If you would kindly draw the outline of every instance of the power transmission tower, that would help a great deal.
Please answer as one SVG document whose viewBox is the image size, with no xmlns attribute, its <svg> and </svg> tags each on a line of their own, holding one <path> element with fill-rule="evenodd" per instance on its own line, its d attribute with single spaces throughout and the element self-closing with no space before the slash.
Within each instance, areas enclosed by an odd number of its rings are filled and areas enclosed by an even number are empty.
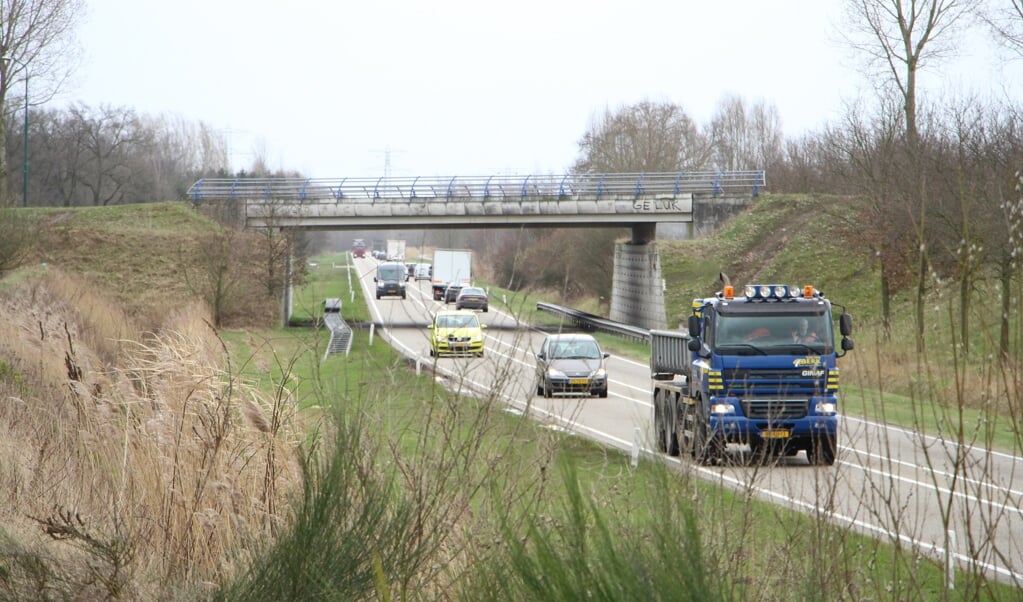
<svg viewBox="0 0 1023 602">
<path fill-rule="evenodd" d="M 378 153 L 382 153 L 384 156 L 384 177 L 389 177 L 392 175 L 391 160 L 391 155 L 394 153 L 398 153 L 405 152 L 402 150 L 394 150 L 389 146 L 387 146 L 383 149 L 372 150 L 369 152 Z"/>
</svg>

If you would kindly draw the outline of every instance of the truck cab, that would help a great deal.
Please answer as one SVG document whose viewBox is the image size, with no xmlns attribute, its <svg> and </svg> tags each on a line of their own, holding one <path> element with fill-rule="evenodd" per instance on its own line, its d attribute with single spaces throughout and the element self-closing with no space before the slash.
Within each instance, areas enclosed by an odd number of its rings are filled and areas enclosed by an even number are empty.
<svg viewBox="0 0 1023 602">
<path fill-rule="evenodd" d="M 804 449 L 810 463 L 833 465 L 838 446 L 839 372 L 836 360 L 853 348 L 851 317 L 843 311 L 838 320 L 837 340 L 831 302 L 812 286 L 750 285 L 737 295 L 730 285 L 715 297 L 695 300 L 689 321 L 684 366 L 651 366 L 656 373 L 683 372 L 685 385 L 678 387 L 677 403 L 662 401 L 676 425 L 674 445 L 687 445 L 701 461 L 722 457 L 728 444 L 748 445 L 752 455 L 794 455 Z M 667 390 L 661 386 L 663 399 Z"/>
</svg>

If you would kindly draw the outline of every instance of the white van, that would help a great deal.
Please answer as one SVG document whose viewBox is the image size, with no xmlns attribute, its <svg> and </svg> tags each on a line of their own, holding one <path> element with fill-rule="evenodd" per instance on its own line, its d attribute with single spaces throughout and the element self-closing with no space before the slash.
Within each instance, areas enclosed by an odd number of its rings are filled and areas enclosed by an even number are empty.
<svg viewBox="0 0 1023 602">
<path fill-rule="evenodd" d="M 416 265 L 415 274 L 415 280 L 432 280 L 432 265 L 430 264 L 420 263 Z"/>
</svg>

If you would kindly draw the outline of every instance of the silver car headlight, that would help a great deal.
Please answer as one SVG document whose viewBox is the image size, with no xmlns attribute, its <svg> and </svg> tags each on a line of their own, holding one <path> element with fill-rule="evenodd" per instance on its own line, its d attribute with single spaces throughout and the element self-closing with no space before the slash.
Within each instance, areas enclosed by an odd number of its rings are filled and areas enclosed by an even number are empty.
<svg viewBox="0 0 1023 602">
<path fill-rule="evenodd" d="M 547 371 L 548 375 L 552 377 L 557 377 L 564 378 L 565 374 L 560 370 L 553 367 L 549 367 Z"/>
</svg>

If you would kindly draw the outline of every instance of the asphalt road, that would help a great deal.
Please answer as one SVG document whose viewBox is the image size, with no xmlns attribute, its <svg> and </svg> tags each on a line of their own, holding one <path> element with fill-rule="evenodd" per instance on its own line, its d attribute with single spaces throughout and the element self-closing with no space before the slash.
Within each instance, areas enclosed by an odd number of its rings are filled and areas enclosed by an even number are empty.
<svg viewBox="0 0 1023 602">
<path fill-rule="evenodd" d="M 1023 457 L 957 445 L 939 437 L 846 416 L 842 420 L 838 459 L 833 467 L 808 466 L 804 454 L 783 459 L 777 467 L 691 466 L 700 476 L 723 485 L 755 491 L 761 498 L 812 514 L 826 513 L 837 523 L 888 541 L 898 539 L 902 545 L 963 569 L 971 565 L 1000 580 L 1023 585 Z M 537 395 L 534 353 L 545 334 L 518 323 L 498 299 L 491 299 L 489 312 L 479 314 L 488 327 L 484 358 L 440 358 L 436 370 L 450 379 L 459 379 L 480 391 L 496 392 L 512 407 L 570 431 L 640 456 L 654 455 L 650 374 L 647 364 L 613 355 L 608 361 L 609 394 L 607 399 L 570 397 L 546 399 Z M 379 335 L 405 355 L 431 366 L 427 325 L 433 312 L 445 306 L 432 300 L 429 280 L 409 281 L 407 299 L 375 299 L 372 278 L 376 260 L 360 259 L 354 261 Z"/>
</svg>

